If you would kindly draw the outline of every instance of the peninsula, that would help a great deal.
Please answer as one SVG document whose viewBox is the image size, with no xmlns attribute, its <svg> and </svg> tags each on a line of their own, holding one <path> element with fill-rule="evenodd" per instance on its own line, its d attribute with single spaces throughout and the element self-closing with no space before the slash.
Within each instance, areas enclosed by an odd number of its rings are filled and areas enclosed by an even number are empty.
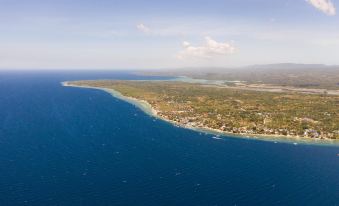
<svg viewBox="0 0 339 206">
<path fill-rule="evenodd" d="M 198 83 L 192 83 L 176 81 L 155 81 L 99 80 L 87 80 L 85 81 L 75 81 L 63 83 L 65 85 L 70 86 L 95 88 L 115 91 L 127 98 L 132 98 L 148 104 L 152 107 L 154 114 L 164 119 L 185 127 L 207 129 L 223 133 L 241 134 L 244 135 L 281 136 L 301 138 L 332 139 L 339 139 L 339 95 L 298 93 L 294 91 L 278 92 L 273 92 L 249 90 L 214 86 Z"/>
</svg>

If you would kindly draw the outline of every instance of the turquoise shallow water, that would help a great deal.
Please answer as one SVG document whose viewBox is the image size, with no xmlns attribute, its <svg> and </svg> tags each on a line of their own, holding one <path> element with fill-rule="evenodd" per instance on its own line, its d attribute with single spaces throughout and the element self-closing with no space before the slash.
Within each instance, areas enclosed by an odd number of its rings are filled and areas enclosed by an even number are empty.
<svg viewBox="0 0 339 206">
<path fill-rule="evenodd" d="M 204 134 L 177 127 L 146 115 L 137 107 L 115 98 L 103 91 L 77 88 L 62 87 L 59 82 L 68 80 L 112 78 L 117 79 L 146 79 L 123 72 L 1 72 L 0 80 L 0 205 L 339 205 L 339 148 L 331 146 L 298 145 L 234 138 L 212 139 L 213 135 Z"/>
</svg>

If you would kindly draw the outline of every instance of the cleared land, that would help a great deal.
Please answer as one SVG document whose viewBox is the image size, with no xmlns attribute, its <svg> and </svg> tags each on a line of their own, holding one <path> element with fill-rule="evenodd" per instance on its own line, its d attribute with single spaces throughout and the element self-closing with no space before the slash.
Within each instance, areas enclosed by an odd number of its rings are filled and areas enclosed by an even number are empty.
<svg viewBox="0 0 339 206">
<path fill-rule="evenodd" d="M 209 128 L 231 133 L 242 134 L 283 135 L 316 138 L 322 138 L 339 139 L 339 96 L 328 95 L 324 94 L 303 94 L 292 92 L 284 92 L 280 93 L 253 91 L 227 88 L 207 87 L 204 85 L 181 82 L 165 81 L 125 81 L 103 80 L 97 80 L 93 81 L 82 81 L 70 82 L 70 85 L 95 87 L 113 89 L 125 96 L 147 101 L 157 111 L 159 116 L 185 126 L 201 128 Z"/>
</svg>

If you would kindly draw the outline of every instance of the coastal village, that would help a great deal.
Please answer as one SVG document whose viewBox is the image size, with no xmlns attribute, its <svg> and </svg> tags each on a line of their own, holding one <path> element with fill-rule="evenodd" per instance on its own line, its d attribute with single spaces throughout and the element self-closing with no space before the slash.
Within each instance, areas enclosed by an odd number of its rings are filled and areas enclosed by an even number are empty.
<svg viewBox="0 0 339 206">
<path fill-rule="evenodd" d="M 156 111 L 157 111 L 157 115 L 166 120 L 169 120 L 181 126 L 188 128 L 197 128 L 212 129 L 216 131 L 228 133 L 248 135 L 254 135 L 258 134 L 267 135 L 273 135 L 303 137 L 313 138 L 328 139 L 334 139 L 335 135 L 339 135 L 339 130 L 332 133 L 322 133 L 316 130 L 312 129 L 305 129 L 301 133 L 295 130 L 289 130 L 285 128 L 269 128 L 264 124 L 269 121 L 270 121 L 267 114 L 262 124 L 258 124 L 254 123 L 249 126 L 239 127 L 235 127 L 225 124 L 222 117 L 222 114 L 218 113 L 201 113 L 203 114 L 196 113 L 192 107 L 188 105 L 187 107 L 181 108 L 182 110 L 176 110 L 164 112 L 160 110 L 158 104 L 154 101 L 149 102 Z M 315 121 L 308 118 L 297 118 L 296 116 L 295 121 L 299 121 L 304 122 Z M 171 101 L 166 104 L 176 104 Z M 210 116 L 214 116 L 214 118 L 209 118 Z M 258 115 L 262 115 L 260 112 Z"/>
<path fill-rule="evenodd" d="M 119 92 L 124 96 L 147 102 L 151 105 L 157 115 L 163 119 L 187 128 L 197 128 L 213 130 L 217 132 L 255 136 L 253 135 L 300 137 L 322 139 L 339 139 L 339 119 L 338 108 L 339 96 L 322 95 L 314 94 L 280 93 L 248 91 L 232 89 L 207 87 L 201 84 L 197 84 L 162 81 L 123 81 L 99 80 L 97 81 L 84 81 L 72 82 L 73 85 L 112 89 Z"/>
</svg>

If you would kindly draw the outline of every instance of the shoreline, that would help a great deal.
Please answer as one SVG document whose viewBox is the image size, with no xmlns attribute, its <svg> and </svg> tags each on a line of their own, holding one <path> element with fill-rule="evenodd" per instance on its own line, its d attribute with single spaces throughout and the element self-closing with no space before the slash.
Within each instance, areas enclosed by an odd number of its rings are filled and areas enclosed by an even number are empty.
<svg viewBox="0 0 339 206">
<path fill-rule="evenodd" d="M 113 89 L 102 88 L 100 87 L 83 86 L 73 85 L 66 81 L 65 82 L 61 82 L 62 86 L 67 87 L 85 88 L 90 89 L 95 89 L 104 91 L 110 94 L 114 97 L 131 104 L 137 107 L 141 110 L 148 115 L 164 121 L 178 127 L 193 130 L 193 131 L 205 133 L 218 136 L 214 139 L 219 139 L 219 136 L 225 136 L 233 138 L 239 138 L 253 140 L 259 140 L 272 142 L 277 143 L 288 143 L 296 145 L 300 143 L 301 144 L 313 145 L 334 146 L 339 146 L 339 140 L 327 139 L 315 139 L 304 137 L 292 136 L 276 135 L 254 134 L 249 134 L 243 133 L 237 134 L 223 131 L 206 127 L 194 127 L 185 125 L 169 119 L 167 119 L 159 115 L 157 110 L 153 108 L 151 104 L 146 101 L 135 98 L 122 95 L 121 93 Z"/>
</svg>

